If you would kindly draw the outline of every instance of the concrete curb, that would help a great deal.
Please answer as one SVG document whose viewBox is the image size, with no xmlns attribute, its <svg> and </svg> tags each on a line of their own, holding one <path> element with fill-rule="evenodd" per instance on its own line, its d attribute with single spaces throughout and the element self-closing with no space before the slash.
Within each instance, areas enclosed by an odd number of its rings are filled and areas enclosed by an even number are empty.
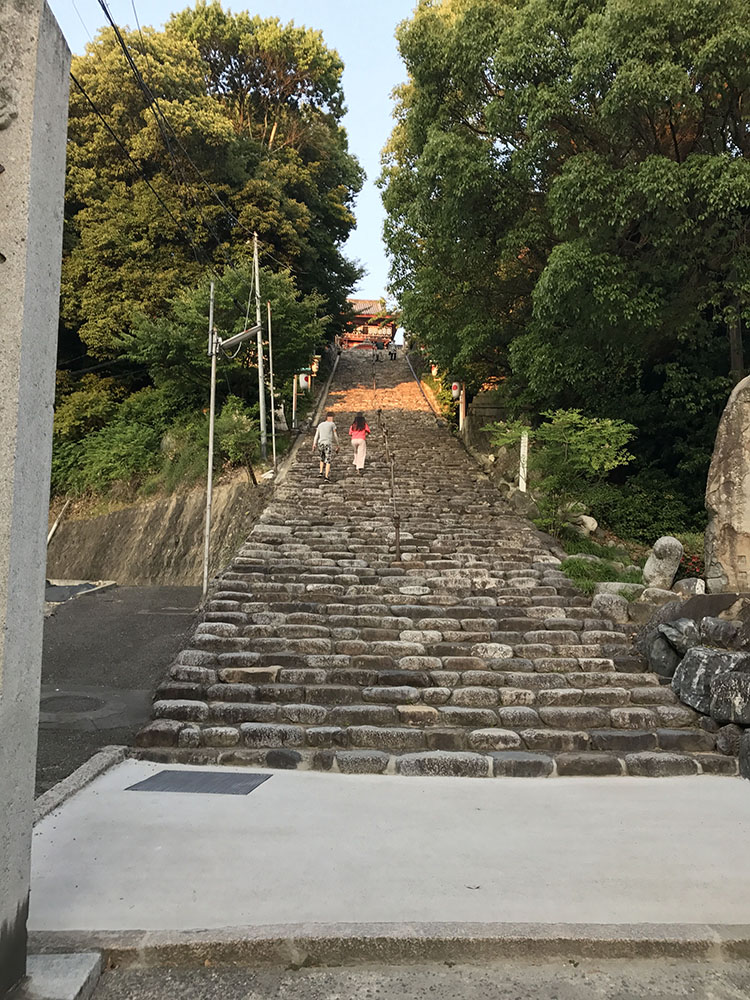
<svg viewBox="0 0 750 1000">
<path fill-rule="evenodd" d="M 36 799 L 34 805 L 34 825 L 95 779 L 115 765 L 123 761 L 128 754 L 128 748 L 123 746 L 108 746 L 99 751 L 71 774 L 57 783 L 51 788 Z"/>
<path fill-rule="evenodd" d="M 579 958 L 614 959 L 682 958 L 717 962 L 750 957 L 750 925 L 680 924 L 558 924 L 497 923 L 402 923 L 340 924 L 291 924 L 189 931 L 37 931 L 31 933 L 30 946 L 35 952 L 100 950 L 109 965 L 147 967 L 173 966 L 196 967 L 206 963 L 280 967 L 343 966 L 373 963 L 461 962 L 474 960 Z"/>
</svg>

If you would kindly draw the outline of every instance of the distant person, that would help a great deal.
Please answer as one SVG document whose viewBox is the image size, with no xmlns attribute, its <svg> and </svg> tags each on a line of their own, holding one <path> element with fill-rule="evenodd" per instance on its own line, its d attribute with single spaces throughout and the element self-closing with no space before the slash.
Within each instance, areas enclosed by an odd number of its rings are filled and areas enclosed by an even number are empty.
<svg viewBox="0 0 750 1000">
<path fill-rule="evenodd" d="M 326 420 L 320 423 L 316 429 L 312 447 L 313 454 L 317 447 L 320 463 L 319 477 L 324 477 L 326 482 L 330 481 L 331 463 L 334 447 L 337 454 L 340 449 L 336 426 L 334 422 L 334 413 L 329 411 L 326 415 Z"/>
<path fill-rule="evenodd" d="M 357 471 L 357 475 L 361 475 L 363 471 L 364 467 L 367 449 L 366 442 L 367 437 L 371 432 L 363 413 L 359 412 L 355 417 L 353 422 L 349 429 L 349 434 L 351 438 L 353 447 L 353 463 Z"/>
<path fill-rule="evenodd" d="M 382 352 L 384 349 L 384 341 L 380 340 L 375 342 L 375 361 L 382 361 Z"/>
<path fill-rule="evenodd" d="M 396 360 L 397 354 L 397 349 L 396 345 L 395 340 L 391 340 L 388 347 L 388 352 L 391 361 Z"/>
</svg>

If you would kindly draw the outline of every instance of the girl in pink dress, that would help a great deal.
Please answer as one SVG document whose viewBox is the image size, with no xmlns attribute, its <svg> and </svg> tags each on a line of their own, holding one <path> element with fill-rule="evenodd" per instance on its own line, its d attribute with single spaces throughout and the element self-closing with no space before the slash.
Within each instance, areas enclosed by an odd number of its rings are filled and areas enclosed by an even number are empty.
<svg viewBox="0 0 750 1000">
<path fill-rule="evenodd" d="M 366 456 L 366 441 L 367 437 L 371 432 L 363 413 L 358 412 L 349 430 L 349 434 L 352 440 L 354 454 L 353 461 L 358 475 L 362 475 Z"/>
</svg>

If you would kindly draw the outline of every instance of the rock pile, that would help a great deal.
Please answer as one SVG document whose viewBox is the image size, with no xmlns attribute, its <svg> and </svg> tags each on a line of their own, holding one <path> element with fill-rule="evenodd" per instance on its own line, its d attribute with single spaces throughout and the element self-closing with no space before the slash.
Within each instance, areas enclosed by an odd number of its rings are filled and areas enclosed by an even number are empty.
<svg viewBox="0 0 750 1000">
<path fill-rule="evenodd" d="M 697 621 L 691 618 L 680 618 L 655 625 L 646 641 L 649 665 L 654 672 L 670 680 L 671 687 L 682 703 L 709 717 L 719 727 L 731 727 L 717 742 L 728 752 L 736 752 L 736 745 L 743 727 L 750 727 L 750 652 L 741 622 L 706 616 Z"/>
</svg>

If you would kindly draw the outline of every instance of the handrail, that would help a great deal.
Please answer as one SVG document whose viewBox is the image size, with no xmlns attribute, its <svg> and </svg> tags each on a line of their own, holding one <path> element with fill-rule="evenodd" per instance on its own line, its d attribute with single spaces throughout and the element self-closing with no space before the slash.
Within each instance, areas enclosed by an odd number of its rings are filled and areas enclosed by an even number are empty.
<svg viewBox="0 0 750 1000">
<path fill-rule="evenodd" d="M 415 380 L 416 381 L 422 395 L 436 420 L 440 420 L 440 414 L 435 409 L 432 403 L 426 393 L 422 384 L 421 379 L 416 373 L 407 352 L 404 356 Z"/>
</svg>

